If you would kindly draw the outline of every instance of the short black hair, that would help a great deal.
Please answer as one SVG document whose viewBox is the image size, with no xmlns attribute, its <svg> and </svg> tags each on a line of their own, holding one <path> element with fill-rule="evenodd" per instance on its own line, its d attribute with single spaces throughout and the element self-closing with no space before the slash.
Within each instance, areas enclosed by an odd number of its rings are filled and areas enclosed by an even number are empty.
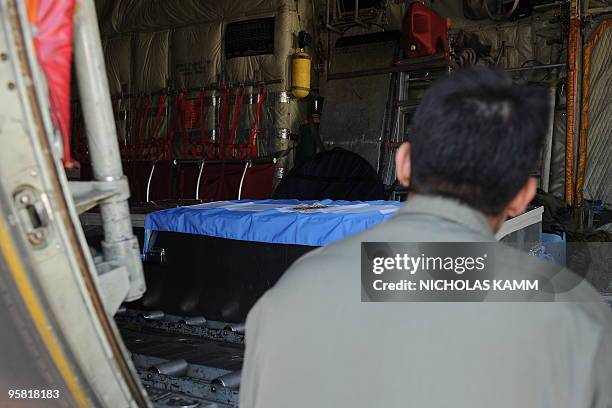
<svg viewBox="0 0 612 408">
<path fill-rule="evenodd" d="M 426 93 L 418 107 L 413 118 L 409 140 L 411 144 L 411 187 L 413 192 L 452 197 L 488 215 L 499 214 L 526 182 L 531 171 L 535 169 L 548 124 L 549 102 L 547 91 L 543 88 L 516 84 L 505 72 L 482 67 L 460 70 L 433 84 Z"/>
</svg>

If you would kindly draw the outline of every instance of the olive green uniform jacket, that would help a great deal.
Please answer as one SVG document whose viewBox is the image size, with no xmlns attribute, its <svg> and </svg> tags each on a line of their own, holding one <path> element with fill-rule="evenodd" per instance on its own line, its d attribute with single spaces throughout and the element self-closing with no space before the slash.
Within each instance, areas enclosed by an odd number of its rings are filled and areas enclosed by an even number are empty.
<svg viewBox="0 0 612 408">
<path fill-rule="evenodd" d="M 612 408 L 612 312 L 588 283 L 583 282 L 561 301 L 550 302 L 416 303 L 369 303 L 361 301 L 361 242 L 493 241 L 494 237 L 483 215 L 452 200 L 433 197 L 415 196 L 388 221 L 363 233 L 309 253 L 294 263 L 275 286 L 260 299 L 249 313 L 246 326 L 246 351 L 240 394 L 240 408 L 316 408 L 337 407 L 500 408 L 550 408 Z M 517 264 L 527 269 L 537 269 L 539 260 L 517 252 Z M 593 301 L 575 301 L 579 298 Z"/>
</svg>

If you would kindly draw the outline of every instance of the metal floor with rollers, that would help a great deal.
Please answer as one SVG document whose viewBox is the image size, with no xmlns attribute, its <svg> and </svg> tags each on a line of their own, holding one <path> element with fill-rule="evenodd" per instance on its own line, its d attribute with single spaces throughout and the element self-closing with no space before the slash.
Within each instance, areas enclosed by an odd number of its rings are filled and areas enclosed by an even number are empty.
<svg viewBox="0 0 612 408">
<path fill-rule="evenodd" d="M 141 311 L 122 308 L 114 316 L 139 376 L 156 408 L 174 407 L 191 408 L 222 408 L 237 407 L 239 399 L 240 371 L 243 363 L 244 347 L 244 324 L 209 321 L 202 317 L 184 317 L 165 314 L 160 311 Z"/>
</svg>

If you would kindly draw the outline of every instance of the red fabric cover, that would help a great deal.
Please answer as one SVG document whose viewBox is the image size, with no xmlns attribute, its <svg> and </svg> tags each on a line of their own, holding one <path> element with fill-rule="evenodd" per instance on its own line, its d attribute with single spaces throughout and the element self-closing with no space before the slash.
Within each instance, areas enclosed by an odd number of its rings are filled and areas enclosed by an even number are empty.
<svg viewBox="0 0 612 408">
<path fill-rule="evenodd" d="M 197 180 L 199 172 L 199 163 L 180 163 L 176 166 L 172 160 L 157 161 L 150 188 L 150 200 L 161 202 L 169 201 L 194 200 Z M 237 199 L 240 182 L 244 168 L 244 163 L 205 163 L 200 184 L 199 199 L 204 201 L 233 200 Z M 243 183 L 242 199 L 266 199 L 271 197 L 274 172 L 274 163 L 255 163 L 248 170 Z M 123 161 L 123 167 L 124 173 L 128 179 L 131 193 L 130 202 L 134 204 L 146 202 L 146 188 L 153 161 Z M 90 163 L 84 163 L 81 167 L 81 180 L 92 180 L 92 175 Z"/>
<path fill-rule="evenodd" d="M 274 163 L 262 163 L 260 164 L 255 164 L 248 170 L 243 184 L 242 199 L 269 199 L 272 195 L 273 180 L 275 167 Z"/>
<path fill-rule="evenodd" d="M 29 4 L 28 15 L 37 28 L 34 43 L 39 62 L 47 79 L 48 85 L 52 119 L 62 134 L 64 145 L 64 162 L 69 164 L 71 160 L 70 143 L 70 92 L 73 28 L 73 14 L 76 0 L 39 0 Z"/>
<path fill-rule="evenodd" d="M 137 202 L 141 203 L 146 201 L 146 189 L 151 170 L 153 163 L 152 161 L 123 161 L 122 164 L 124 173 L 128 180 L 130 191 L 130 202 Z"/>
<path fill-rule="evenodd" d="M 238 193 L 240 182 L 244 168 L 244 164 L 240 163 L 220 163 L 210 164 L 205 164 L 202 180 L 201 179 L 199 195 L 201 200 L 209 201 L 226 200 L 236 200 L 238 197 Z M 272 185 L 274 173 L 274 164 L 261 163 L 263 164 L 254 164 L 248 170 L 243 183 L 242 199 L 264 199 L 270 197 L 272 193 Z"/>
<path fill-rule="evenodd" d="M 177 188 L 176 195 L 179 200 L 195 200 L 196 196 L 196 186 L 200 168 L 200 164 L 196 162 L 191 163 L 179 163 L 177 166 Z"/>
<path fill-rule="evenodd" d="M 155 169 L 151 179 L 149 201 L 155 201 L 172 200 L 176 199 L 175 176 L 175 171 L 176 167 L 173 162 L 174 161 L 159 161 L 155 163 Z M 148 182 L 148 173 L 146 178 L 139 178 L 139 180 L 133 180 L 144 186 L 145 197 L 146 199 L 146 186 Z M 144 166 L 145 170 L 150 162 L 134 162 L 139 163 L 141 168 Z"/>
</svg>

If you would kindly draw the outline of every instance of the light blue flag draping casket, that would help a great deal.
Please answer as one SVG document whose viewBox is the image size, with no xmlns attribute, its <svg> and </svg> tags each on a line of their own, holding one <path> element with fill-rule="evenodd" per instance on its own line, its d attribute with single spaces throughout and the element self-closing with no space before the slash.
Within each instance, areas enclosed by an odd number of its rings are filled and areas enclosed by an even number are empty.
<svg viewBox="0 0 612 408">
<path fill-rule="evenodd" d="M 394 201 L 335 201 L 331 200 L 311 201 L 287 200 L 231 200 L 167 209 L 148 214 L 145 219 L 145 232 L 144 253 L 148 250 L 153 231 L 175 232 L 202 235 L 236 240 L 311 246 L 323 246 L 368 229 L 390 218 L 402 203 Z"/>
</svg>

